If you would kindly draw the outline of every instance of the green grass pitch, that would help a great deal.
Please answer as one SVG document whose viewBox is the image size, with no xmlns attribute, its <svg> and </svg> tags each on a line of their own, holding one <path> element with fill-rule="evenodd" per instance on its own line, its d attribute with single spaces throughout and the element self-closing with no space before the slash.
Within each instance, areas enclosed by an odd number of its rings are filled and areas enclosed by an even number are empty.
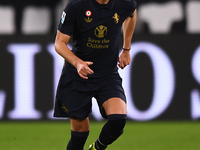
<svg viewBox="0 0 200 150">
<path fill-rule="evenodd" d="M 114 143 L 106 148 L 109 150 L 200 150 L 200 122 L 140 122 L 136 122 L 128 121 L 123 135 Z M 63 121 L 33 122 L 17 122 L 0 122 L 0 150 L 65 150 L 66 145 L 70 137 L 70 125 L 69 121 Z M 86 143 L 84 150 L 86 150 L 91 143 L 95 141 L 104 123 L 105 122 L 91 122 L 91 129 L 90 134 Z"/>
</svg>

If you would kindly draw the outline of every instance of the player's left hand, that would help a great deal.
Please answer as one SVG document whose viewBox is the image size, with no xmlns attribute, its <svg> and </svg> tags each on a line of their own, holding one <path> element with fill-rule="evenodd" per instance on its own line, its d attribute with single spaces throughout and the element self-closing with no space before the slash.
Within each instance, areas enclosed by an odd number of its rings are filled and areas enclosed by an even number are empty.
<svg viewBox="0 0 200 150">
<path fill-rule="evenodd" d="M 118 66 L 122 69 L 123 69 L 128 65 L 129 65 L 131 61 L 130 52 L 125 50 L 122 50 L 121 54 L 120 54 L 118 62 Z"/>
</svg>

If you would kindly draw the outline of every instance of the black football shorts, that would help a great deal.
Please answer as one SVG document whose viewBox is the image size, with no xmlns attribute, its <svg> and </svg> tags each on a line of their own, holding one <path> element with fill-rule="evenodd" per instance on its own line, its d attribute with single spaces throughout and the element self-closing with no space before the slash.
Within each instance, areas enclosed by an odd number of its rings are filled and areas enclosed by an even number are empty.
<svg viewBox="0 0 200 150">
<path fill-rule="evenodd" d="M 54 117 L 61 117 L 68 118 L 79 119 L 83 120 L 88 117 L 91 112 L 92 102 L 92 98 L 94 97 L 97 101 L 99 108 L 102 117 L 107 118 L 107 116 L 104 109 L 103 110 L 102 104 L 107 100 L 114 97 L 118 97 L 125 101 L 126 103 L 126 99 L 122 85 L 122 80 L 118 73 L 116 75 L 108 76 L 104 78 L 101 80 L 91 82 L 75 80 L 64 74 L 62 74 L 59 82 L 57 90 L 56 97 L 54 112 Z"/>
</svg>

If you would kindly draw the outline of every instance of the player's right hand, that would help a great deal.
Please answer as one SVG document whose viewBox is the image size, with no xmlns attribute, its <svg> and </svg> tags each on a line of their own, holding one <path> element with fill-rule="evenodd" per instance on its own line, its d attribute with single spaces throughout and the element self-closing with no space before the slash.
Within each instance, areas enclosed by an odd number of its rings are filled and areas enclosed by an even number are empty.
<svg viewBox="0 0 200 150">
<path fill-rule="evenodd" d="M 77 71 L 80 77 L 84 79 L 88 79 L 88 75 L 95 73 L 92 71 L 94 70 L 91 70 L 89 66 L 93 64 L 93 62 L 88 61 L 84 61 L 80 63 L 78 63 L 77 67 Z"/>
</svg>

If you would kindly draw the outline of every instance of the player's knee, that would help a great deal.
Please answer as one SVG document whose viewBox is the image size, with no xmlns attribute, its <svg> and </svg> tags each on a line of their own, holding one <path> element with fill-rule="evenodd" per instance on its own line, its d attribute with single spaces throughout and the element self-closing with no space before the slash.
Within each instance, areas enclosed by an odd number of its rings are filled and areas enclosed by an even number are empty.
<svg viewBox="0 0 200 150">
<path fill-rule="evenodd" d="M 127 115 L 125 114 L 111 114 L 113 115 L 108 115 L 108 123 L 110 123 L 110 127 L 111 127 L 110 129 L 113 135 L 116 136 L 120 136 L 123 132 L 123 130 L 125 126 L 127 118 Z"/>
<path fill-rule="evenodd" d="M 71 128 L 73 131 L 80 132 L 86 132 L 90 130 L 89 119 L 87 118 L 83 120 L 77 119 L 70 119 L 71 124 Z"/>
</svg>

